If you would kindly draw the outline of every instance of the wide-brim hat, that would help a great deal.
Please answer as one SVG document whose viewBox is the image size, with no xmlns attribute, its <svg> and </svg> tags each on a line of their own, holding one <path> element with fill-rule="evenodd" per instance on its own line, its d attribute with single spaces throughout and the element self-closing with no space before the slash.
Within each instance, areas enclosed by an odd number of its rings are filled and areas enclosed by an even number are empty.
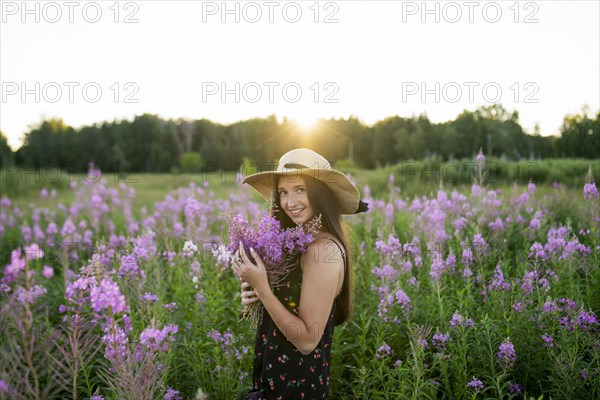
<svg viewBox="0 0 600 400">
<path fill-rule="evenodd" d="M 300 148 L 289 151 L 281 157 L 276 171 L 269 171 L 261 172 L 247 176 L 241 182 L 247 183 L 261 194 L 270 205 L 274 198 L 274 192 L 275 176 L 284 177 L 292 182 L 299 181 L 301 176 L 305 179 L 312 178 L 320 181 L 328 186 L 339 206 L 340 214 L 354 214 L 368 211 L 368 204 L 361 200 L 359 191 L 345 174 L 332 168 L 329 162 L 319 154 L 307 148 Z"/>
</svg>

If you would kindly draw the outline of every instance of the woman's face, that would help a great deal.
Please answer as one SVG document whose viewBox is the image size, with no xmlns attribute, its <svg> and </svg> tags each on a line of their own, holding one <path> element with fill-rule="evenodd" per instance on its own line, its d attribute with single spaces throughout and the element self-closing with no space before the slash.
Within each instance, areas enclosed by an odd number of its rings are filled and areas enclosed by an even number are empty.
<svg viewBox="0 0 600 400">
<path fill-rule="evenodd" d="M 278 189 L 280 201 L 280 206 L 295 224 L 300 225 L 310 220 L 313 216 L 313 210 L 308 199 L 307 187 L 304 178 L 300 176 L 289 177 L 283 176 L 279 178 Z"/>
</svg>

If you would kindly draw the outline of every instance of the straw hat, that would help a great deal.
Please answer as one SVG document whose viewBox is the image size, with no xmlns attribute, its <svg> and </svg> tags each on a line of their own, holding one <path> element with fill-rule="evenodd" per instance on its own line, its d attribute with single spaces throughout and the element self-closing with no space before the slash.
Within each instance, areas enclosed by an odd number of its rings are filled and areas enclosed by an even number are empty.
<svg viewBox="0 0 600 400">
<path fill-rule="evenodd" d="M 338 203 L 341 214 L 357 214 L 368 210 L 368 204 L 360 200 L 360 192 L 345 174 L 332 168 L 329 162 L 319 154 L 307 148 L 299 148 L 287 152 L 280 158 L 277 170 L 257 173 L 245 177 L 242 182 L 250 185 L 256 190 L 270 203 L 272 200 L 275 176 L 284 176 L 292 182 L 300 180 L 299 176 L 306 178 L 311 177 L 322 182 L 328 186 Z"/>
</svg>

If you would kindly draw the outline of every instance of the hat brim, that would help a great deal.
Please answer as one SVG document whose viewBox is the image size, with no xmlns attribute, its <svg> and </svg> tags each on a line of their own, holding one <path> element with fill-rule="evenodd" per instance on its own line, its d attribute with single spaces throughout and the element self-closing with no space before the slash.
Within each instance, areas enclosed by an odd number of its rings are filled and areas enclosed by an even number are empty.
<svg viewBox="0 0 600 400">
<path fill-rule="evenodd" d="M 275 176 L 284 177 L 291 182 L 298 182 L 301 177 L 314 179 L 322 182 L 328 186 L 337 201 L 341 214 L 353 214 L 357 211 L 359 206 L 360 194 L 357 188 L 344 173 L 334 170 L 307 168 L 301 168 L 283 172 L 271 171 L 261 172 L 247 176 L 242 180 L 242 184 L 246 183 L 258 191 L 269 204 L 273 201 L 273 193 L 275 181 Z"/>
</svg>

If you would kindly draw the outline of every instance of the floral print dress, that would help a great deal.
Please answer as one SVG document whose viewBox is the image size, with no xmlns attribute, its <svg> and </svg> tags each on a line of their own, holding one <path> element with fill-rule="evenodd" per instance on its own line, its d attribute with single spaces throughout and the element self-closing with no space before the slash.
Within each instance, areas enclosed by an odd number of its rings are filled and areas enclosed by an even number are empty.
<svg viewBox="0 0 600 400">
<path fill-rule="evenodd" d="M 304 355 L 284 336 L 265 309 L 262 322 L 258 327 L 255 343 L 253 371 L 253 390 L 241 400 L 256 400 L 327 399 L 329 387 L 330 355 L 334 328 L 334 314 L 339 296 L 336 296 L 322 337 L 315 349 L 309 355 Z M 300 264 L 300 254 L 296 265 L 287 276 L 283 286 L 274 289 L 275 294 L 288 310 L 296 315 L 301 292 L 302 272 Z M 345 263 L 345 254 L 340 246 L 343 255 Z M 330 239 L 339 246 L 334 240 Z"/>
</svg>

